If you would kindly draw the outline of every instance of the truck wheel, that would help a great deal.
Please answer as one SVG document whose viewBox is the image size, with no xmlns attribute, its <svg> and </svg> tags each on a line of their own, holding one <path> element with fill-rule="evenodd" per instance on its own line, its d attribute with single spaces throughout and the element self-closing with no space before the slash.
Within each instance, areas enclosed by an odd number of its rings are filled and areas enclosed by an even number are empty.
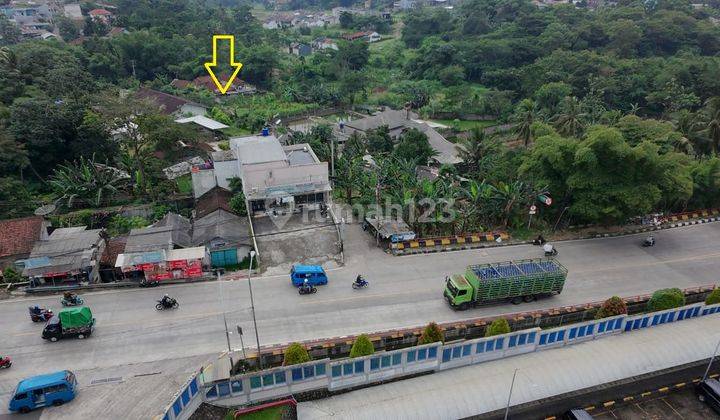
<svg viewBox="0 0 720 420">
<path fill-rule="evenodd" d="M 522 303 L 522 297 L 518 296 L 513 298 L 512 297 L 511 302 L 512 304 L 517 305 L 521 303 Z"/>
<path fill-rule="evenodd" d="M 50 337 L 50 341 L 53 342 L 57 342 L 58 340 L 58 338 L 53 336 L 54 337 Z"/>
<path fill-rule="evenodd" d="M 523 297 L 523 301 L 527 303 L 527 302 L 531 302 L 535 300 L 535 296 L 533 295 L 528 295 Z"/>
<path fill-rule="evenodd" d="M 701 394 L 698 395 L 698 400 L 701 402 L 705 402 L 705 396 Z"/>
<path fill-rule="evenodd" d="M 469 303 L 467 302 L 463 302 L 465 303 L 460 304 L 458 308 L 458 310 L 463 311 L 467 310 L 469 307 Z"/>
<path fill-rule="evenodd" d="M 52 405 L 57 407 L 58 406 L 64 405 L 62 404 L 65 403 L 61 400 L 54 400 L 52 403 Z"/>
<path fill-rule="evenodd" d="M 84 339 L 85 337 L 85 335 L 83 334 L 78 334 L 77 337 L 79 339 Z"/>
<path fill-rule="evenodd" d="M 31 410 L 27 407 L 21 407 L 19 410 L 20 413 L 25 414 L 29 413 L 30 411 Z"/>
</svg>

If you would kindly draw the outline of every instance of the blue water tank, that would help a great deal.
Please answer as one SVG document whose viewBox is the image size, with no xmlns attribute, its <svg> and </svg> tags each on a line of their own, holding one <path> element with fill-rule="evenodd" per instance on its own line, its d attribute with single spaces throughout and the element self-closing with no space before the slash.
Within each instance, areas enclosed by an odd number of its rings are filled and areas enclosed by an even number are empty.
<svg viewBox="0 0 720 420">
<path fill-rule="evenodd" d="M 268 127 L 264 127 L 262 130 L 262 136 L 269 136 L 270 132 L 269 133 L 269 129 Z"/>
</svg>

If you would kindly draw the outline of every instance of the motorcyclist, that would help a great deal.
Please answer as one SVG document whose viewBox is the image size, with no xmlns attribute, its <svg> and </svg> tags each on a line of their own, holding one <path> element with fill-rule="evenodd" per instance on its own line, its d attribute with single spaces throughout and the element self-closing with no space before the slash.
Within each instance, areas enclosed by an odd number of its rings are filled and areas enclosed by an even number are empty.
<svg viewBox="0 0 720 420">
<path fill-rule="evenodd" d="M 308 279 L 304 279 L 303 283 L 301 287 L 303 291 L 309 291 L 311 290 L 311 286 L 308 282 Z"/>
<path fill-rule="evenodd" d="M 77 295 L 69 291 L 66 291 L 64 294 L 64 299 L 68 302 L 73 304 L 77 303 Z"/>
<path fill-rule="evenodd" d="M 546 243 L 543 245 L 543 249 L 546 255 L 550 255 L 555 253 L 556 252 L 552 244 L 548 243 Z"/>
<path fill-rule="evenodd" d="M 545 238 L 541 235 L 538 235 L 536 239 L 534 240 L 534 244 L 537 245 L 542 245 L 546 243 L 546 242 Z"/>
<path fill-rule="evenodd" d="M 365 282 L 365 281 L 362 275 L 358 274 L 355 280 L 355 284 L 356 284 L 359 286 L 363 285 Z"/>
<path fill-rule="evenodd" d="M 35 315 L 42 315 L 42 310 L 38 305 L 34 305 L 36 306 L 31 307 L 31 313 Z"/>
<path fill-rule="evenodd" d="M 649 235 L 645 240 L 645 244 L 649 246 L 653 246 L 655 243 L 655 239 L 653 235 Z"/>
<path fill-rule="evenodd" d="M 164 294 L 164 295 L 161 300 L 161 304 L 162 304 L 167 307 L 169 307 L 173 305 L 174 299 L 169 296 L 168 294 Z"/>
</svg>

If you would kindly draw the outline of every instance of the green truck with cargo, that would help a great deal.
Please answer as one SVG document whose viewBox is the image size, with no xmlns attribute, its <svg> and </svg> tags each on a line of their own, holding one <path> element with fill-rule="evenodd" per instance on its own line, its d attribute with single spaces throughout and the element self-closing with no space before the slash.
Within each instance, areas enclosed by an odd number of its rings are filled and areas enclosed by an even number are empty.
<svg viewBox="0 0 720 420">
<path fill-rule="evenodd" d="M 450 305 L 455 309 L 464 310 L 470 307 L 503 300 L 508 300 L 515 304 L 532 301 L 539 297 L 548 296 L 561 293 L 567 276 L 567 269 L 555 259 L 528 259 L 522 260 L 474 265 L 468 266 L 464 274 L 455 274 L 446 278 L 444 296 Z"/>
<path fill-rule="evenodd" d="M 94 328 L 95 320 L 92 315 L 91 310 L 87 307 L 73 307 L 75 308 L 64 309 L 58 314 L 52 317 L 47 323 L 42 333 L 43 338 L 54 342 L 62 338 L 75 337 L 82 339 L 91 335 Z"/>
</svg>

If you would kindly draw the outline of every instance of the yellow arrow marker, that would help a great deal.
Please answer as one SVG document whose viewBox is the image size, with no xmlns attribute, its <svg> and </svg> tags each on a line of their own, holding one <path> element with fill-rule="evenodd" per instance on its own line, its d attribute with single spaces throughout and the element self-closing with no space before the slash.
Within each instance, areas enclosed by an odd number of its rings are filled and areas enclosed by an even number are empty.
<svg viewBox="0 0 720 420">
<path fill-rule="evenodd" d="M 216 86 L 221 94 L 225 94 L 229 89 L 240 70 L 243 63 L 235 62 L 234 47 L 234 35 L 213 35 L 213 55 L 212 62 L 205 63 L 204 65 Z M 213 69 L 217 66 L 218 54 L 218 45 L 220 40 L 229 40 L 229 46 L 230 64 L 234 69 L 232 74 L 224 84 L 221 83 L 217 77 Z"/>
</svg>

